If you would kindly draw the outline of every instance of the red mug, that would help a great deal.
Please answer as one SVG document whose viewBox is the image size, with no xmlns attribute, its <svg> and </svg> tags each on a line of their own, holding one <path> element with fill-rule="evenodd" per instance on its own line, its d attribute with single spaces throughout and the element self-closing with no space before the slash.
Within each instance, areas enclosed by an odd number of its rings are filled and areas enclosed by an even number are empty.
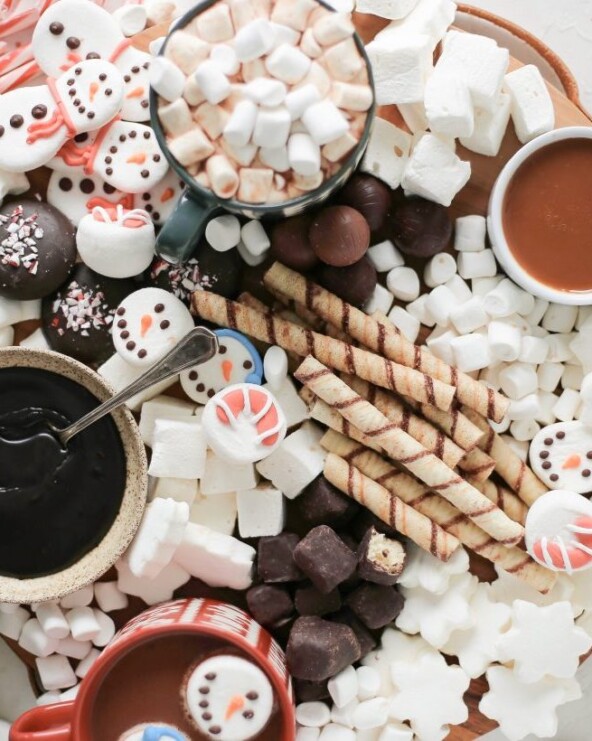
<svg viewBox="0 0 592 741">
<path fill-rule="evenodd" d="M 244 611 L 232 605 L 208 599 L 183 599 L 162 604 L 147 610 L 131 620 L 123 627 L 94 663 L 86 676 L 74 701 L 36 707 L 23 714 L 12 726 L 9 737 L 10 741 L 102 741 L 93 737 L 90 725 L 94 700 L 102 682 L 116 663 L 135 646 L 147 640 L 177 633 L 191 633 L 221 639 L 239 648 L 253 660 L 267 675 L 277 695 L 282 719 L 282 737 L 277 741 L 295 741 L 295 711 L 291 681 L 284 652 L 274 639 Z"/>
</svg>

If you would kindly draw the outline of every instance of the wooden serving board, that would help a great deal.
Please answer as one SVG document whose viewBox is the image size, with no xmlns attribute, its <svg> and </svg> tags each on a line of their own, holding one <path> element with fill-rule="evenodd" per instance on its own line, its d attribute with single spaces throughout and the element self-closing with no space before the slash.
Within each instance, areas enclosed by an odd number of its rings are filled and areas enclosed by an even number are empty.
<svg viewBox="0 0 592 741">
<path fill-rule="evenodd" d="M 470 214 L 486 215 L 489 196 L 498 174 L 509 159 L 521 146 L 510 123 L 498 157 L 493 158 L 476 154 L 458 146 L 459 157 L 472 163 L 472 175 L 468 184 L 456 197 L 451 208 L 453 218 Z M 473 681 L 465 697 L 470 711 L 468 722 L 452 728 L 447 741 L 472 741 L 495 728 L 497 724 L 481 715 L 478 710 L 478 703 L 488 688 L 484 677 Z M 548 85 L 555 109 L 557 128 L 577 125 L 592 126 L 592 122 L 580 108 L 555 87 Z M 373 16 L 355 14 L 356 26 L 363 40 L 367 43 L 387 22 Z M 169 24 L 164 23 L 146 30 L 134 38 L 134 46 L 145 51 L 152 40 L 166 35 Z M 140 600 L 132 598 L 128 609 L 113 614 L 118 628 L 146 607 Z M 471 555 L 471 570 L 483 580 L 490 580 L 495 576 L 490 563 L 479 557 Z M 31 174 L 31 192 L 44 196 L 50 172 L 45 167 Z M 212 590 L 206 585 L 194 579 L 177 592 L 177 596 L 210 596 Z M 405 129 L 405 124 L 395 106 L 384 106 L 378 109 L 378 115 Z M 33 678 L 34 660 L 12 641 L 6 641 L 29 667 Z M 17 327 L 15 343 L 26 336 L 39 324 L 28 322 Z M 523 65 L 519 61 L 512 59 L 510 65 L 513 70 Z M 237 595 L 228 590 L 228 600 L 237 603 Z M 214 590 L 214 594 L 220 598 L 220 590 Z M 115 572 L 107 577 L 117 578 Z"/>
</svg>

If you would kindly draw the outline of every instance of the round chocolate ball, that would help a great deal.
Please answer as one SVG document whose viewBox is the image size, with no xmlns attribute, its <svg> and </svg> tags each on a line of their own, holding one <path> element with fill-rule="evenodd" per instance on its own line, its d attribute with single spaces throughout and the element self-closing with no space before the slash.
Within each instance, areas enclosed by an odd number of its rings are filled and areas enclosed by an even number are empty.
<svg viewBox="0 0 592 741">
<path fill-rule="evenodd" d="M 242 261 L 236 249 L 223 252 L 216 251 L 203 239 L 192 258 L 180 265 L 172 264 L 161 258 L 155 258 L 150 268 L 149 283 L 154 286 L 168 290 L 189 306 L 192 293 L 197 290 L 207 290 L 221 295 L 228 298 L 234 298 L 238 291 L 241 277 Z"/>
<path fill-rule="evenodd" d="M 411 197 L 403 200 L 396 204 L 391 223 L 391 233 L 393 241 L 398 249 L 410 256 L 427 258 L 445 250 L 449 243 L 452 236 L 452 224 L 447 208 L 435 203 L 419 197 Z"/>
<path fill-rule="evenodd" d="M 356 173 L 350 179 L 339 194 L 339 201 L 350 206 L 360 212 L 366 220 L 372 232 L 377 232 L 383 227 L 390 209 L 392 192 L 390 188 L 382 181 L 370 175 L 363 173 Z"/>
<path fill-rule="evenodd" d="M 10 299 L 27 300 L 42 298 L 50 294 L 65 282 L 74 265 L 76 256 L 75 230 L 68 218 L 50 204 L 32 199 L 5 202 L 0 209 L 0 295 Z"/>
<path fill-rule="evenodd" d="M 358 307 L 362 307 L 372 295 L 377 283 L 377 271 L 365 255 L 362 259 L 352 265 L 344 267 L 338 267 L 323 265 L 318 271 L 318 280 L 320 284 L 346 302 Z"/>
<path fill-rule="evenodd" d="M 309 238 L 309 230 L 311 222 L 311 217 L 307 215 L 293 217 L 275 224 L 271 232 L 271 246 L 270 253 L 273 258 L 294 270 L 305 272 L 315 267 L 318 263 L 318 259 L 312 248 Z"/>
<path fill-rule="evenodd" d="M 323 263 L 336 267 L 344 267 L 352 265 L 360 260 L 365 254 L 370 244 L 370 229 L 367 221 L 360 212 L 349 206 L 342 205 L 329 207 L 321 210 L 313 219 L 309 232 L 310 243 L 315 253 Z"/>
<path fill-rule="evenodd" d="M 111 334 L 116 309 L 123 299 L 137 289 L 137 285 L 132 279 L 113 279 L 99 275 L 81 263 L 75 266 L 67 282 L 55 292 L 45 298 L 42 303 L 42 326 L 43 332 L 52 350 L 65 354 L 88 364 L 99 364 L 104 362 L 115 352 Z"/>
</svg>

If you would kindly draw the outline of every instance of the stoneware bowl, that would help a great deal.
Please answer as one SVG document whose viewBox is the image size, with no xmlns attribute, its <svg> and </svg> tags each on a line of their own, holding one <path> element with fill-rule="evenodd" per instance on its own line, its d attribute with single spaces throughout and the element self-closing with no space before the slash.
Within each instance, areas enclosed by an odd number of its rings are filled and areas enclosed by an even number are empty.
<svg viewBox="0 0 592 741">
<path fill-rule="evenodd" d="M 0 576 L 0 602 L 32 603 L 58 599 L 93 582 L 110 569 L 128 546 L 137 531 L 145 505 L 147 493 L 147 464 L 145 450 L 137 425 L 130 411 L 125 407 L 121 407 L 111 414 L 122 441 L 126 462 L 126 483 L 120 511 L 108 532 L 97 546 L 68 568 L 46 576 L 24 579 Z M 18 347 L 0 348 L 0 368 L 15 367 L 39 368 L 65 377 L 80 384 L 102 402 L 113 396 L 113 389 L 96 373 L 76 360 L 54 352 L 33 350 Z"/>
</svg>

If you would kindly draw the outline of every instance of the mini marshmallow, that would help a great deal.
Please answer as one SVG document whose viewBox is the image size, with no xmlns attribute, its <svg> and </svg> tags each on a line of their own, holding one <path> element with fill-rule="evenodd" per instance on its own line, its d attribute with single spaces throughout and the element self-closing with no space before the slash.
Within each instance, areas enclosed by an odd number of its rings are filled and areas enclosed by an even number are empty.
<svg viewBox="0 0 592 741">
<path fill-rule="evenodd" d="M 36 658 L 35 663 L 41 684 L 45 689 L 49 691 L 69 688 L 77 684 L 77 679 L 67 658 L 63 656 L 56 655 L 40 658 Z"/>
<path fill-rule="evenodd" d="M 233 534 L 237 518 L 237 499 L 235 493 L 232 492 L 227 494 L 219 494 L 214 497 L 200 497 L 192 504 L 190 512 L 190 522 L 198 524 L 209 528 L 214 531 L 228 535 Z"/>
<path fill-rule="evenodd" d="M 459 303 L 463 303 L 469 301 L 473 296 L 472 292 L 468 285 L 458 274 L 455 274 L 443 284 L 452 291 Z"/>
<path fill-rule="evenodd" d="M 388 121 L 378 117 L 373 122 L 369 140 L 361 165 L 361 170 L 382 180 L 393 189 L 399 188 L 405 168 L 411 149 L 412 138 L 409 134 Z"/>
<path fill-rule="evenodd" d="M 57 639 L 62 639 L 68 636 L 70 632 L 70 628 L 62 610 L 55 602 L 47 602 L 39 605 L 35 611 L 37 619 L 38 619 L 42 629 L 50 638 Z"/>
<path fill-rule="evenodd" d="M 481 327 L 485 326 L 489 320 L 486 312 L 483 307 L 482 300 L 478 297 L 473 297 L 468 301 L 452 308 L 449 315 L 451 323 L 460 334 L 468 334 Z M 491 344 L 491 339 L 489 339 L 491 352 L 495 357 L 495 352 Z"/>
<path fill-rule="evenodd" d="M 299 703 L 296 708 L 296 721 L 301 725 L 307 727 L 319 728 L 324 726 L 330 721 L 330 710 L 326 703 L 317 701 Z"/>
<path fill-rule="evenodd" d="M 265 77 L 261 77 L 251 81 L 245 86 L 243 91 L 246 96 L 256 104 L 268 107 L 273 107 L 278 106 L 286 100 L 287 88 L 283 82 Z"/>
<path fill-rule="evenodd" d="M 249 253 L 257 256 L 265 254 L 270 249 L 270 240 L 261 222 L 257 220 L 251 220 L 242 226 L 240 232 L 240 240 Z"/>
<path fill-rule="evenodd" d="M 541 321 L 550 303 L 543 299 L 535 298 L 534 306 L 532 310 L 526 317 L 527 321 L 533 326 L 537 326 Z"/>
<path fill-rule="evenodd" d="M 388 314 L 388 318 L 392 323 L 403 335 L 407 340 L 414 343 L 417 339 L 420 329 L 420 323 L 419 319 L 401 307 L 395 306 Z"/>
<path fill-rule="evenodd" d="M 419 278 L 416 272 L 412 267 L 395 267 L 387 274 L 386 281 L 388 289 L 397 299 L 407 302 L 417 299 L 420 293 L 420 283 Z"/>
<path fill-rule="evenodd" d="M 56 652 L 60 655 L 77 660 L 82 660 L 89 652 L 92 648 L 92 643 L 89 641 L 77 641 L 70 636 L 59 641 L 57 647 Z"/>
<path fill-rule="evenodd" d="M 532 393 L 518 400 L 511 400 L 507 414 L 507 418 L 512 421 L 514 420 L 535 418 L 539 408 L 539 402 L 537 393 Z"/>
<path fill-rule="evenodd" d="M 195 71 L 199 64 L 203 62 L 208 58 L 211 46 L 194 35 L 183 30 L 179 30 L 170 36 L 167 42 L 166 52 L 166 57 L 172 60 L 186 75 L 190 75 Z"/>
<path fill-rule="evenodd" d="M 278 535 L 283 530 L 285 519 L 285 504 L 282 492 L 265 486 L 259 488 L 237 492 L 238 524 L 241 538 L 246 538 Z"/>
<path fill-rule="evenodd" d="M 223 155 L 217 155 L 209 158 L 206 164 L 206 172 L 209 178 L 212 190 L 221 198 L 230 198 L 235 194 L 240 186 L 240 180 L 235 168 L 227 157 Z"/>
<path fill-rule="evenodd" d="M 234 38 L 233 43 L 237 58 L 241 62 L 247 62 L 252 61 L 267 54 L 273 46 L 275 37 L 271 23 L 266 18 L 258 18 L 239 29 Z"/>
<path fill-rule="evenodd" d="M 364 69 L 364 64 L 353 38 L 349 38 L 328 48 L 321 59 L 329 74 L 335 80 L 350 82 Z"/>
<path fill-rule="evenodd" d="M 523 315 L 528 315 L 534 308 L 534 297 L 521 289 L 509 279 L 502 279 L 493 290 L 490 291 L 484 298 L 484 309 L 493 317 L 504 317 L 516 313 Z"/>
<path fill-rule="evenodd" d="M 516 362 L 507 366 L 500 371 L 499 376 L 500 385 L 503 392 L 511 399 L 516 400 L 521 399 L 530 394 L 536 392 L 538 385 L 538 381 L 536 371 L 534 366 Z"/>
<path fill-rule="evenodd" d="M 584 377 L 581 384 L 581 397 L 584 402 L 588 403 L 592 403 L 592 373 L 587 373 Z"/>
<path fill-rule="evenodd" d="M 203 475 L 200 484 L 200 491 L 203 496 L 210 496 L 254 488 L 257 484 L 257 479 L 253 465 L 249 463 L 241 464 L 231 463 L 215 455 L 212 451 L 208 451 Z"/>
<path fill-rule="evenodd" d="M 35 701 L 36 706 L 40 707 L 41 706 L 49 705 L 60 702 L 61 697 L 61 693 L 58 691 L 50 691 L 42 694 L 37 697 Z M 2 723 L 0 723 L 0 731 L 4 730 Z M 5 738 L 1 735 L 0 733 L 0 738 Z M 6 740 L 8 740 L 8 736 L 6 736 Z"/>
<path fill-rule="evenodd" d="M 312 30 L 316 41 L 323 46 L 331 46 L 352 36 L 355 32 L 355 28 L 349 15 L 345 13 L 328 13 L 321 16 L 315 23 Z"/>
<path fill-rule="evenodd" d="M 459 337 L 455 331 L 445 329 L 441 327 L 437 327 L 425 341 L 431 352 L 442 360 L 450 365 L 455 365 L 455 358 L 451 343 L 454 338 Z"/>
<path fill-rule="evenodd" d="M 471 166 L 469 162 L 462 161 L 448 145 L 440 138 L 432 134 L 425 134 L 415 146 L 405 168 L 402 180 L 402 184 L 406 195 L 418 195 L 445 206 L 450 206 L 453 199 L 469 180 L 471 173 Z M 459 267 L 459 272 L 463 278 L 478 277 L 470 275 L 464 275 Z M 464 255 L 459 255 L 459 266 L 460 260 Z"/>
<path fill-rule="evenodd" d="M 270 381 L 263 386 L 272 392 L 283 411 L 286 418 L 287 427 L 291 428 L 303 422 L 309 418 L 308 408 L 304 402 L 300 397 L 291 379 L 287 376 L 281 383 L 280 387 L 275 387 Z"/>
<path fill-rule="evenodd" d="M 504 367 L 504 364 L 498 364 L 500 365 L 490 366 L 482 370 L 479 375 L 479 380 L 495 390 L 500 390 L 499 375 L 500 370 Z"/>
<path fill-rule="evenodd" d="M 434 288 L 439 285 L 446 283 L 456 272 L 456 262 L 453 256 L 448 253 L 443 252 L 433 256 L 425 266 L 423 276 L 425 284 L 430 288 Z"/>
<path fill-rule="evenodd" d="M 538 387 L 542 390 L 548 392 L 553 392 L 557 388 L 564 368 L 558 363 L 548 361 L 541 364 L 537 370 Z"/>
<path fill-rule="evenodd" d="M 288 144 L 288 158 L 290 166 L 296 173 L 305 176 L 313 176 L 319 173 L 321 165 L 321 155 L 319 145 L 308 134 L 302 133 L 295 133 L 290 136 Z"/>
<path fill-rule="evenodd" d="M 15 641 L 19 640 L 23 627 L 31 617 L 30 613 L 25 609 L 15 604 L 16 609 L 11 612 L 0 612 L 0 635 L 4 636 Z"/>
<path fill-rule="evenodd" d="M 231 89 L 231 84 L 228 78 L 214 62 L 208 60 L 201 63 L 194 72 L 194 76 L 206 99 L 210 103 L 214 105 L 220 103 L 230 95 Z"/>
<path fill-rule="evenodd" d="M 146 604 L 151 605 L 172 599 L 175 590 L 184 585 L 190 578 L 190 573 L 174 562 L 170 564 L 154 579 L 139 579 L 133 575 L 124 561 L 120 561 L 116 565 L 118 572 L 118 587 L 125 593 L 142 599 Z"/>
<path fill-rule="evenodd" d="M 214 149 L 206 134 L 197 125 L 192 129 L 176 137 L 169 141 L 169 149 L 172 155 L 178 160 L 180 164 L 186 167 L 199 162 L 213 155 Z"/>
<path fill-rule="evenodd" d="M 452 75 L 444 68 L 437 64 L 434 72 L 428 80 L 425 89 L 424 103 L 430 130 L 435 133 L 457 138 L 462 137 L 470 137 L 474 130 L 474 114 L 473 105 L 469 89 L 465 81 L 458 76 Z"/>
<path fill-rule="evenodd" d="M 272 22 L 271 25 L 274 36 L 273 50 L 283 44 L 288 44 L 294 46 L 298 46 L 302 35 L 297 31 L 285 25 Z"/>
<path fill-rule="evenodd" d="M 250 62 L 243 63 L 242 68 L 242 77 L 246 84 L 258 78 L 267 77 L 267 74 L 264 63 L 262 59 L 257 59 Z"/>
<path fill-rule="evenodd" d="M 215 4 L 197 15 L 193 22 L 200 37 L 206 41 L 212 43 L 217 43 L 230 40 L 235 35 L 229 8 L 225 3 L 215 3 Z"/>
<path fill-rule="evenodd" d="M 193 113 L 193 119 L 199 124 L 210 139 L 215 140 L 221 136 L 229 119 L 230 115 L 225 109 L 220 106 L 211 104 L 207 102 L 203 102 Z"/>
<path fill-rule="evenodd" d="M 266 478 L 289 499 L 293 499 L 299 495 L 303 489 L 323 471 L 325 454 L 320 445 L 323 430 L 308 421 L 297 431 L 287 436 L 273 453 L 265 459 L 259 462 L 256 467 L 259 473 Z"/>
<path fill-rule="evenodd" d="M 295 741 L 319 741 L 320 735 L 320 730 L 317 728 L 298 726 L 296 733 Z"/>
<path fill-rule="evenodd" d="M 206 458 L 206 441 L 201 425 L 196 421 L 156 419 L 154 431 L 152 456 L 149 469 L 149 474 L 157 477 L 161 476 L 165 477 L 193 479 L 200 478 L 204 473 Z"/>
<path fill-rule="evenodd" d="M 521 340 L 520 351 L 517 359 L 521 362 L 537 365 L 544 363 L 547 357 L 549 348 L 543 338 L 531 336 L 523 336 Z"/>
<path fill-rule="evenodd" d="M 366 666 L 361 666 L 356 669 L 356 673 L 358 682 L 358 691 L 357 696 L 360 701 L 370 700 L 379 694 L 381 681 L 380 675 L 377 670 L 372 667 Z"/>
<path fill-rule="evenodd" d="M 356 699 L 358 690 L 358 676 L 353 666 L 348 666 L 329 680 L 327 688 L 332 699 L 337 708 L 342 708 L 352 701 Z"/>
<path fill-rule="evenodd" d="M 219 66 L 221 70 L 225 75 L 230 76 L 236 75 L 240 70 L 240 65 L 235 48 L 227 44 L 220 43 L 215 45 L 212 49 L 210 55 L 210 60 Z"/>
<path fill-rule="evenodd" d="M 426 303 L 426 308 L 430 315 L 438 325 L 444 327 L 449 323 L 450 317 L 450 313 L 454 307 L 458 305 L 458 301 L 450 289 L 443 285 L 440 285 L 430 291 Z"/>
<path fill-rule="evenodd" d="M 117 23 L 122 33 L 127 37 L 132 37 L 144 30 L 147 23 L 147 15 L 146 8 L 142 5 L 135 5 L 127 4 L 118 8 L 112 12 L 112 17 Z"/>
<path fill-rule="evenodd" d="M 431 39 L 425 35 L 405 35 L 397 38 L 377 37 L 366 46 L 366 51 L 370 60 L 375 84 L 376 101 L 378 105 L 413 103 L 424 99 L 425 85 L 433 68 L 432 47 Z"/>
<path fill-rule="evenodd" d="M 361 112 L 367 111 L 371 106 L 373 101 L 372 90 L 368 85 L 356 85 L 337 81 L 333 83 L 331 90 L 331 99 L 338 108 L 350 111 Z"/>
<path fill-rule="evenodd" d="M 572 331 L 575 325 L 578 313 L 578 307 L 551 303 L 548 307 L 542 320 L 542 326 L 550 332 L 567 333 Z"/>
<path fill-rule="evenodd" d="M 336 724 L 339 724 L 348 728 L 353 728 L 353 712 L 358 704 L 357 698 L 355 697 L 340 708 L 334 705 L 331 710 L 331 721 Z"/>
<path fill-rule="evenodd" d="M 324 145 L 344 135 L 348 131 L 349 127 L 347 120 L 335 105 L 329 100 L 325 99 L 308 107 L 302 116 L 302 121 L 315 143 L 319 145 Z"/>
<path fill-rule="evenodd" d="M 77 665 L 75 673 L 77 678 L 84 679 L 88 673 L 91 667 L 98 658 L 101 652 L 97 649 L 93 648 L 81 662 Z"/>
<path fill-rule="evenodd" d="M 21 648 L 37 657 L 43 658 L 48 656 L 56 651 L 58 644 L 57 639 L 51 638 L 43 631 L 39 622 L 35 617 L 24 623 L 18 640 L 18 644 Z M 77 608 L 80 609 L 89 609 L 87 608 Z"/>
<path fill-rule="evenodd" d="M 500 361 L 509 362 L 516 361 L 520 353 L 522 337 L 520 329 L 513 325 L 505 322 L 497 321 L 490 321 L 487 328 L 490 348 L 493 358 Z"/>
<path fill-rule="evenodd" d="M 340 724 L 330 723 L 323 728 L 319 737 L 319 741 L 356 741 L 359 737 L 355 731 L 347 727 Z"/>
<path fill-rule="evenodd" d="M 472 294 L 483 297 L 496 287 L 503 278 L 501 275 L 497 275 L 490 277 L 485 277 L 472 279 L 471 282 Z"/>
<path fill-rule="evenodd" d="M 70 609 L 76 607 L 82 607 L 91 604 L 94 596 L 93 586 L 91 584 L 67 595 L 60 600 L 60 606 L 64 609 Z"/>
<path fill-rule="evenodd" d="M 541 424 L 546 425 L 553 424 L 556 420 L 553 409 L 558 397 L 553 393 L 540 390 L 537 393 L 539 404 L 539 409 L 534 419 Z"/>
<path fill-rule="evenodd" d="M 185 73 L 171 60 L 163 56 L 155 57 L 151 62 L 149 72 L 151 86 L 159 96 L 170 102 L 174 101 L 182 96 L 186 81 Z"/>
<path fill-rule="evenodd" d="M 94 586 L 94 593 L 96 601 L 100 609 L 106 613 L 126 608 L 129 602 L 127 596 L 120 591 L 115 580 L 108 582 L 96 582 Z"/>
<path fill-rule="evenodd" d="M 579 337 L 574 333 L 557 333 L 544 338 L 549 347 L 548 361 L 553 362 L 567 362 L 573 359 L 574 353 L 571 346 L 574 341 L 581 340 L 585 343 L 586 347 L 590 347 L 590 343 L 581 336 Z M 583 359 L 578 356 L 581 361 Z"/>
<path fill-rule="evenodd" d="M 276 171 L 276 173 L 287 172 L 290 168 L 290 161 L 288 155 L 288 147 L 286 146 L 274 147 L 276 148 L 261 147 L 258 151 L 260 160 L 262 164 Z"/>
<path fill-rule="evenodd" d="M 218 252 L 225 252 L 237 246 L 241 237 L 241 226 L 237 217 L 233 215 L 227 214 L 210 219 L 205 230 L 205 237 L 211 247 Z"/>
<path fill-rule="evenodd" d="M 485 241 L 487 229 L 485 217 L 477 215 L 471 215 L 458 218 L 455 223 L 455 237 L 454 246 L 455 250 L 462 252 L 479 252 L 485 249 Z"/>
<path fill-rule="evenodd" d="M 319 4 L 314 0 L 276 0 L 271 13 L 271 20 L 276 23 L 288 26 L 298 31 L 302 31 L 306 28 L 309 17 L 313 10 L 317 9 Z"/>
<path fill-rule="evenodd" d="M 511 114 L 518 139 L 524 144 L 542 134 L 552 130 L 555 126 L 555 112 L 552 100 L 547 86 L 538 68 L 530 63 L 506 75 L 504 82 L 504 89 L 509 94 L 511 101 Z"/>
<path fill-rule="evenodd" d="M 359 730 L 378 728 L 386 724 L 389 714 L 389 700 L 382 697 L 378 697 L 359 703 L 353 713 L 353 718 L 354 727 Z"/>
<path fill-rule="evenodd" d="M 71 701 L 75 699 L 80 689 L 81 684 L 79 683 L 71 688 L 67 690 L 60 693 L 60 702 L 67 702 Z"/>
<path fill-rule="evenodd" d="M 305 54 L 297 48 L 288 44 L 281 44 L 265 59 L 265 66 L 269 74 L 281 81 L 291 85 L 300 82 L 305 76 L 309 70 L 311 63 L 311 59 Z"/>
<path fill-rule="evenodd" d="M 561 422 L 570 422 L 575 418 L 577 410 L 580 404 L 580 393 L 576 390 L 567 388 L 563 390 L 553 408 L 553 412 L 557 420 Z"/>
<path fill-rule="evenodd" d="M 89 607 L 76 607 L 66 612 L 66 618 L 68 622 L 72 636 L 75 640 L 82 641 L 93 640 L 101 633 L 101 627 L 95 616 L 93 609 Z"/>
<path fill-rule="evenodd" d="M 255 267 L 263 263 L 267 258 L 267 254 L 263 253 L 260 255 L 254 255 L 248 251 L 242 242 L 242 241 L 238 244 L 237 249 L 238 253 L 242 259 L 247 265 L 251 267 Z"/>
<path fill-rule="evenodd" d="M 187 527 L 183 540 L 175 555 L 175 562 L 190 573 L 193 577 L 201 579 L 211 586 L 223 586 L 235 589 L 246 589 L 251 585 L 253 564 L 256 553 L 253 548 L 235 538 L 214 531 L 208 528 L 191 522 Z"/>
<path fill-rule="evenodd" d="M 418 0 L 356 0 L 356 10 L 360 13 L 367 13 L 391 20 L 400 20 L 406 17 L 418 5 Z"/>
<path fill-rule="evenodd" d="M 272 187 L 274 174 L 273 169 L 254 168 L 242 168 L 240 172 L 238 198 L 242 201 L 246 201 L 250 203 L 266 203 Z"/>
<path fill-rule="evenodd" d="M 501 92 L 498 98 L 491 110 L 480 108 L 474 110 L 474 129 L 471 136 L 460 138 L 460 142 L 465 148 L 482 155 L 493 157 L 498 155 L 510 120 L 511 104 L 510 96 Z"/>
<path fill-rule="evenodd" d="M 385 726 L 377 740 L 378 741 L 413 741 L 414 737 L 413 731 L 406 725 L 402 723 L 390 723 Z"/>
<path fill-rule="evenodd" d="M 179 98 L 169 104 L 159 107 L 158 112 L 159 119 L 164 130 L 171 137 L 175 138 L 193 129 L 194 123 L 189 106 L 184 98 Z"/>
<path fill-rule="evenodd" d="M 264 374 L 267 384 L 273 389 L 280 389 L 288 374 L 288 357 L 286 351 L 279 346 L 273 345 L 266 352 L 263 360 L 264 368 Z"/>
<path fill-rule="evenodd" d="M 465 279 L 472 279 L 484 277 L 492 277 L 496 275 L 497 269 L 495 258 L 491 249 L 486 249 L 479 252 L 461 252 L 457 259 L 458 271 L 461 277 Z"/>
<path fill-rule="evenodd" d="M 307 84 L 292 91 L 286 95 L 284 103 L 290 114 L 291 120 L 295 121 L 301 118 L 305 111 L 312 105 L 321 101 L 321 96 L 317 87 L 312 84 Z"/>
<path fill-rule="evenodd" d="M 390 240 L 386 240 L 370 247 L 366 253 L 368 258 L 375 268 L 378 273 L 388 272 L 393 269 L 404 265 L 404 259 L 399 251 Z"/>
<path fill-rule="evenodd" d="M 512 436 L 519 442 L 531 441 L 541 429 L 539 424 L 534 419 L 522 419 L 511 422 L 509 430 Z"/>
<path fill-rule="evenodd" d="M 148 447 L 152 447 L 154 430 L 155 423 L 157 419 L 184 419 L 192 416 L 195 409 L 195 404 L 183 400 L 168 396 L 158 396 L 153 399 L 142 404 L 139 425 L 139 430 L 143 441 Z"/>
<path fill-rule="evenodd" d="M 358 144 L 358 140 L 349 132 L 326 145 L 322 149 L 322 156 L 330 163 L 334 164 L 345 158 Z"/>
<path fill-rule="evenodd" d="M 393 294 L 381 285 L 378 282 L 371 296 L 364 305 L 364 311 L 370 315 L 377 311 L 383 314 L 388 314 L 394 300 Z"/>
<path fill-rule="evenodd" d="M 564 366 L 564 368 L 561 379 L 561 384 L 564 389 L 572 389 L 578 391 L 580 390 L 584 375 L 582 367 L 578 365 L 571 365 L 569 364 Z"/>
<path fill-rule="evenodd" d="M 454 355 L 455 363 L 459 370 L 465 372 L 469 372 L 487 367 L 491 362 L 491 355 L 489 345 L 486 337 L 480 334 L 474 334 L 453 338 L 450 343 Z"/>
<path fill-rule="evenodd" d="M 253 162 L 259 150 L 254 144 L 248 144 L 244 146 L 237 147 L 232 145 L 223 138 L 221 141 L 221 146 L 223 150 L 227 155 L 229 159 L 234 161 L 239 165 L 243 167 L 249 167 Z"/>
<path fill-rule="evenodd" d="M 323 54 L 324 50 L 317 41 L 312 28 L 307 28 L 301 36 L 300 47 L 301 51 L 312 59 L 317 59 Z"/>
<path fill-rule="evenodd" d="M 100 632 L 92 641 L 94 645 L 101 648 L 106 646 L 114 637 L 116 630 L 115 624 L 111 617 L 102 611 L 96 608 L 93 608 L 94 615 L 100 627 Z"/>
</svg>

